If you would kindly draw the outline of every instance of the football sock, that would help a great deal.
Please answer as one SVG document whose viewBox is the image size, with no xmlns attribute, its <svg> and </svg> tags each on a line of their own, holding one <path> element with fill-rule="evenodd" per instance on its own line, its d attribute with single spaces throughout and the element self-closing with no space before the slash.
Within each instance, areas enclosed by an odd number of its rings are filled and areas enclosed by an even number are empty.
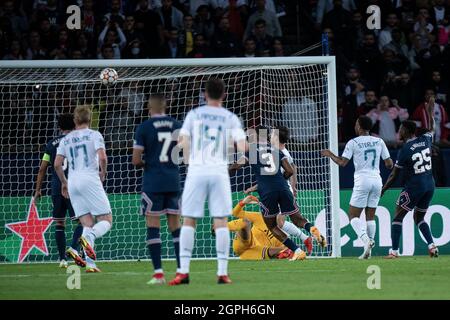
<svg viewBox="0 0 450 320">
<path fill-rule="evenodd" d="M 180 272 L 184 274 L 189 273 L 189 267 L 195 240 L 195 229 L 191 226 L 182 226 L 180 233 Z"/>
<path fill-rule="evenodd" d="M 367 223 L 367 234 L 370 239 L 375 239 L 376 229 L 376 224 L 375 220 L 368 220 Z"/>
<path fill-rule="evenodd" d="M 94 236 L 91 227 L 83 227 L 83 229 L 82 236 L 86 238 L 90 245 L 92 246 L 94 241 Z"/>
<path fill-rule="evenodd" d="M 180 267 L 180 250 L 179 252 L 180 246 L 179 244 L 180 240 L 180 228 L 175 230 L 171 233 L 172 235 L 172 240 L 174 248 L 175 256 L 176 256 L 177 268 L 177 272 L 179 271 Z"/>
<path fill-rule="evenodd" d="M 86 265 L 87 268 L 96 268 L 96 265 L 94 260 L 90 258 L 86 255 L 85 257 Z"/>
<path fill-rule="evenodd" d="M 392 249 L 394 250 L 398 250 L 399 248 L 400 237 L 402 232 L 402 222 L 397 221 L 393 221 L 392 223 L 392 227 L 391 231 L 392 235 Z"/>
<path fill-rule="evenodd" d="M 285 246 L 294 252 L 298 249 L 298 247 L 290 238 L 286 238 L 286 239 L 283 243 Z"/>
<path fill-rule="evenodd" d="M 83 232 L 83 227 L 82 225 L 78 223 L 74 231 L 73 232 L 71 247 L 76 250 L 78 250 L 79 246 L 79 239 Z"/>
<path fill-rule="evenodd" d="M 160 229 L 158 228 L 152 227 L 148 227 L 147 230 L 147 237 L 146 242 L 147 244 L 154 269 L 155 274 L 156 273 L 162 273 L 162 271 L 161 264 L 162 266 L 161 257 L 161 248 Z"/>
<path fill-rule="evenodd" d="M 303 241 L 307 239 L 309 237 L 305 234 L 291 222 L 285 221 L 281 229 L 289 235 L 298 237 Z"/>
<path fill-rule="evenodd" d="M 107 221 L 103 220 L 98 222 L 92 227 L 92 233 L 94 236 L 95 237 L 94 240 L 101 237 L 107 233 L 111 228 L 111 224 Z"/>
<path fill-rule="evenodd" d="M 60 260 L 65 260 L 66 258 L 65 250 L 66 248 L 65 226 L 57 225 L 55 227 L 55 240 L 56 242 Z"/>
<path fill-rule="evenodd" d="M 305 223 L 305 224 L 303 228 L 308 232 L 310 232 L 310 230 L 312 226 L 310 222 L 309 222 Z"/>
<path fill-rule="evenodd" d="M 366 232 L 362 227 L 362 223 L 360 219 L 361 218 L 355 217 L 350 222 L 354 230 L 358 237 L 359 238 L 366 244 L 369 242 L 369 238 Z"/>
<path fill-rule="evenodd" d="M 427 242 L 428 246 L 429 245 L 433 243 L 433 238 L 428 224 L 423 220 L 422 221 L 417 224 L 419 225 L 417 225 L 422 234 Z"/>
<path fill-rule="evenodd" d="M 227 275 L 228 259 L 229 255 L 230 241 L 230 235 L 229 231 L 227 227 L 216 228 L 216 248 L 218 264 L 218 270 L 217 275 L 220 276 Z"/>
</svg>

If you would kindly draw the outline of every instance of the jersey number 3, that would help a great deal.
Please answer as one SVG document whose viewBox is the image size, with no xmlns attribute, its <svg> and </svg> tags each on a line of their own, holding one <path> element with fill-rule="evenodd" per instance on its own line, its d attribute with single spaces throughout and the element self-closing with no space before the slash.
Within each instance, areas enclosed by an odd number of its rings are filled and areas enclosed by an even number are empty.
<svg viewBox="0 0 450 320">
<path fill-rule="evenodd" d="M 431 161 L 430 150 L 431 149 L 427 148 L 418 153 L 416 153 L 412 155 L 412 160 L 414 163 L 414 167 L 415 174 L 419 174 L 429 170 L 431 170 Z"/>
</svg>

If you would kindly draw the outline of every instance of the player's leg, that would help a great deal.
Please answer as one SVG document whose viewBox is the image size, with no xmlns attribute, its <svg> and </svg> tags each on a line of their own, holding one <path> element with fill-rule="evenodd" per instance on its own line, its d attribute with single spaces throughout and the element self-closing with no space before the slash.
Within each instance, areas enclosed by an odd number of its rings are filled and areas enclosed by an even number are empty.
<svg viewBox="0 0 450 320">
<path fill-rule="evenodd" d="M 164 213 L 163 208 L 163 193 L 150 193 L 142 192 L 141 197 L 141 214 L 145 216 L 147 230 L 146 231 L 146 243 L 154 270 L 154 273 L 151 279 L 147 284 L 164 284 L 165 280 L 162 267 L 161 254 L 160 220 L 160 215 Z"/>
<path fill-rule="evenodd" d="M 399 249 L 400 239 L 402 232 L 402 222 L 407 213 L 411 210 L 407 209 L 406 209 L 400 205 L 397 205 L 394 218 L 392 222 L 391 230 L 392 246 L 390 250 L 389 249 L 389 254 L 384 258 L 389 259 L 393 259 L 398 258 L 399 254 Z"/>
<path fill-rule="evenodd" d="M 418 202 L 414 214 L 414 220 L 418 228 L 427 242 L 428 248 L 429 253 L 430 257 L 438 257 L 438 249 L 434 243 L 430 228 L 428 224 L 424 219 L 426 213 L 434 193 L 434 187 L 432 189 L 424 193 L 420 200 Z"/>
<path fill-rule="evenodd" d="M 55 230 L 54 235 L 58 253 L 60 263 L 59 266 L 67 269 L 66 254 L 66 246 L 65 225 L 65 221 L 66 209 L 64 198 L 62 195 L 52 195 L 52 200 L 53 208 L 52 215 L 55 222 Z"/>
<path fill-rule="evenodd" d="M 284 215 L 277 215 L 277 221 L 278 227 L 286 233 L 291 236 L 299 237 L 302 241 L 304 244 L 308 254 L 309 256 L 312 252 L 313 246 L 312 242 L 312 238 L 301 231 L 301 229 L 296 226 L 292 223 L 286 220 L 286 216 Z"/>
<path fill-rule="evenodd" d="M 232 283 L 228 276 L 228 262 L 230 247 L 230 233 L 228 227 L 228 217 L 232 211 L 232 200 L 230 180 L 227 174 L 219 177 L 210 177 L 208 184 L 209 193 L 208 196 L 208 203 L 210 216 L 214 218 L 214 224 L 215 234 L 218 269 L 217 268 L 218 283 L 223 284 Z"/>
<path fill-rule="evenodd" d="M 373 248 L 375 245 L 376 223 L 375 219 L 376 207 L 366 207 L 365 209 L 366 221 L 366 231 L 368 238 L 369 236 L 370 247 L 365 257 L 366 258 L 370 258 L 371 256 L 371 252 Z M 368 203 L 370 204 L 368 205 L 374 205 L 372 204 Z"/>
<path fill-rule="evenodd" d="M 180 236 L 181 226 L 179 204 L 179 193 L 172 193 L 165 196 L 165 203 L 164 207 L 167 213 L 168 228 L 171 233 L 173 246 L 176 258 L 177 266 L 176 274 L 180 273 L 180 259 L 179 254 L 180 256 Z"/>
<path fill-rule="evenodd" d="M 173 280 L 169 282 L 169 285 L 189 284 L 189 278 L 190 262 L 195 240 L 195 235 L 196 219 L 204 216 L 204 205 L 207 193 L 207 185 L 204 180 L 206 178 L 202 176 L 190 176 L 188 172 L 183 191 L 181 205 L 181 210 L 183 218 L 183 223 L 180 232 L 180 251 L 180 272 Z"/>
<path fill-rule="evenodd" d="M 91 230 L 95 223 L 95 218 L 89 213 L 83 215 L 79 217 L 80 222 L 83 227 L 83 233 L 80 239 L 80 244 L 83 249 L 85 254 L 86 272 L 91 273 L 100 272 L 95 263 L 95 253 L 93 250 L 93 243 L 90 242 L 88 230 Z"/>
<path fill-rule="evenodd" d="M 71 221 L 76 223 L 76 227 L 73 231 L 72 237 L 72 241 L 70 247 L 71 248 L 77 251 L 78 251 L 79 247 L 79 240 L 81 236 L 83 231 L 83 227 L 79 220 L 76 216 L 73 208 L 71 203 L 69 199 L 65 199 L 66 201 L 69 213 L 69 217 Z"/>
</svg>

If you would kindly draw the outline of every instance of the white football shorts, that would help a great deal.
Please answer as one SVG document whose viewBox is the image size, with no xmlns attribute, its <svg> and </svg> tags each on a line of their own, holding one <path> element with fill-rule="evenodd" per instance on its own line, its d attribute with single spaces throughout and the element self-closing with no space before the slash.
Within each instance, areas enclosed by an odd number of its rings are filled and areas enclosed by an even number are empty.
<svg viewBox="0 0 450 320">
<path fill-rule="evenodd" d="M 216 218 L 227 217 L 231 214 L 232 208 L 232 200 L 230 180 L 229 176 L 227 174 L 213 175 L 189 175 L 189 172 L 186 179 L 181 202 L 181 213 L 183 217 L 200 218 L 204 217 L 205 207 L 205 201 L 208 200 L 209 215 Z"/>
<path fill-rule="evenodd" d="M 98 175 L 81 175 L 77 172 L 77 176 L 68 178 L 68 187 L 69 197 L 76 217 L 79 217 L 89 213 L 95 216 L 112 213 L 110 204 L 102 183 Z"/>
<path fill-rule="evenodd" d="M 373 208 L 377 207 L 380 199 L 382 187 L 382 182 L 381 178 L 365 177 L 364 179 L 360 179 L 356 180 L 354 186 L 350 202 L 350 205 L 357 208 L 367 208 L 365 207 Z"/>
</svg>

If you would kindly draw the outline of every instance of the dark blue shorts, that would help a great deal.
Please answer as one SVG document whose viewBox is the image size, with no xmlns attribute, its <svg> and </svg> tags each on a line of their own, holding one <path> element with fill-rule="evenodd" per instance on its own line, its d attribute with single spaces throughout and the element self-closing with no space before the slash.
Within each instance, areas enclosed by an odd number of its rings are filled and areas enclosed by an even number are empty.
<svg viewBox="0 0 450 320">
<path fill-rule="evenodd" d="M 180 198 L 179 196 L 179 192 L 172 192 L 150 193 L 142 192 L 141 211 L 141 215 L 151 215 L 174 214 L 180 214 L 179 205 Z"/>
<path fill-rule="evenodd" d="M 65 220 L 67 212 L 69 213 L 69 216 L 71 220 L 76 220 L 75 214 L 69 199 L 64 198 L 62 195 L 52 195 L 53 210 L 52 215 L 54 220 L 58 221 Z"/>
<path fill-rule="evenodd" d="M 404 209 L 409 211 L 413 211 L 415 209 L 420 212 L 426 213 L 434 193 L 434 188 L 429 189 L 415 188 L 404 188 L 400 194 L 397 201 L 397 205 L 398 205 Z"/>
<path fill-rule="evenodd" d="M 288 189 L 284 191 L 276 191 L 266 194 L 260 198 L 260 208 L 261 212 L 264 217 L 272 217 L 278 214 L 287 215 L 291 215 L 299 212 L 298 206 L 296 204 L 294 198 L 292 194 Z"/>
</svg>

